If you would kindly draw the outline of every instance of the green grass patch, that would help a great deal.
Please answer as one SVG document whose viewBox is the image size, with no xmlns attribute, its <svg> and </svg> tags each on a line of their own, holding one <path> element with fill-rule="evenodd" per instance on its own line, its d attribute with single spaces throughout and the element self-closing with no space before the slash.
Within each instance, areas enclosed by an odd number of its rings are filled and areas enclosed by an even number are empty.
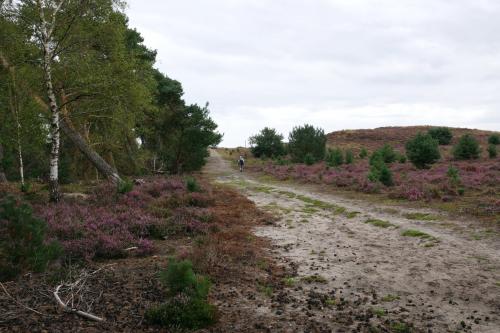
<svg viewBox="0 0 500 333">
<path fill-rule="evenodd" d="M 288 198 L 293 199 L 297 197 L 297 195 L 295 193 L 287 191 L 280 191 L 282 190 L 275 192 L 281 195 L 287 196 Z"/>
<path fill-rule="evenodd" d="M 404 214 L 404 217 L 411 220 L 416 220 L 429 221 L 438 220 L 438 217 L 434 216 L 430 214 L 426 213 L 414 212 L 416 213 L 408 213 Z"/>
<path fill-rule="evenodd" d="M 283 282 L 286 287 L 293 287 L 296 283 L 296 279 L 292 277 L 287 277 L 283 279 Z"/>
<path fill-rule="evenodd" d="M 260 284 L 257 285 L 257 290 L 261 293 L 268 297 L 271 297 L 273 293 L 273 289 L 272 286 Z"/>
<path fill-rule="evenodd" d="M 251 190 L 258 192 L 263 193 L 269 194 L 274 191 L 274 189 L 273 187 L 265 186 L 256 186 L 251 188 Z"/>
<path fill-rule="evenodd" d="M 424 232 L 417 230 L 413 229 L 409 229 L 402 232 L 402 236 L 411 237 L 415 237 L 425 239 L 434 239 L 434 237 Z"/>
<path fill-rule="evenodd" d="M 367 219 L 365 222 L 365 223 L 373 225 L 377 227 L 383 228 L 396 227 L 395 225 L 387 221 L 378 219 Z"/>
<path fill-rule="evenodd" d="M 381 308 L 371 308 L 371 312 L 375 315 L 379 317 L 382 317 L 386 315 L 387 313 L 387 311 L 385 309 Z"/>
<path fill-rule="evenodd" d="M 335 299 L 331 298 L 327 298 L 325 302 L 326 305 L 329 306 L 333 306 L 337 304 L 337 301 Z"/>
<path fill-rule="evenodd" d="M 355 218 L 358 215 L 362 213 L 357 211 L 351 211 L 353 212 L 348 212 L 346 213 L 346 217 L 349 219 Z"/>
<path fill-rule="evenodd" d="M 318 209 L 315 208 L 311 206 L 307 206 L 305 207 L 301 210 L 301 211 L 306 214 L 313 214 L 318 212 Z"/>
<path fill-rule="evenodd" d="M 410 326 L 409 328 L 408 324 L 401 322 L 391 323 L 391 330 L 396 333 L 410 333 L 411 331 Z"/>
</svg>

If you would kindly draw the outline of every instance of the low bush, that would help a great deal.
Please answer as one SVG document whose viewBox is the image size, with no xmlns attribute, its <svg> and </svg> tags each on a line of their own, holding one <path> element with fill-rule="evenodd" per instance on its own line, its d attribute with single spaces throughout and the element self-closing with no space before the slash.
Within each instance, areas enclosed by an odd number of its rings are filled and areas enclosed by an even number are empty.
<svg viewBox="0 0 500 333">
<path fill-rule="evenodd" d="M 201 189 L 197 181 L 194 177 L 188 177 L 186 180 L 186 187 L 189 192 L 199 192 Z"/>
<path fill-rule="evenodd" d="M 496 145 L 492 144 L 489 144 L 488 149 L 488 154 L 490 159 L 493 159 L 497 157 L 497 150 Z"/>
<path fill-rule="evenodd" d="M 440 154 L 437 140 L 433 138 L 428 134 L 419 133 L 412 139 L 406 143 L 406 154 L 408 158 L 417 168 L 422 169 L 427 168 L 429 164 L 432 164 L 436 162 L 441 158 Z"/>
<path fill-rule="evenodd" d="M 359 154 L 359 157 L 362 159 L 366 158 L 368 155 L 368 150 L 367 152 L 366 148 L 362 147 L 364 148 L 361 148 L 361 150 Z"/>
<path fill-rule="evenodd" d="M 384 163 L 388 163 L 389 164 L 395 162 L 397 158 L 397 155 L 392 146 L 388 144 L 385 144 L 383 147 L 378 150 L 378 151 L 381 155 L 384 161 Z"/>
<path fill-rule="evenodd" d="M 210 283 L 207 278 L 197 275 L 193 272 L 191 261 L 178 261 L 172 258 L 166 270 L 160 273 L 160 281 L 167 290 L 166 292 L 167 300 L 163 303 L 147 310 L 145 317 L 148 322 L 170 328 L 199 329 L 209 326 L 215 322 L 216 308 L 207 301 L 210 288 Z"/>
<path fill-rule="evenodd" d="M 326 155 L 326 164 L 330 167 L 336 167 L 342 165 L 344 162 L 343 154 L 341 150 L 338 148 L 334 148 L 336 149 L 328 149 L 328 151 Z"/>
<path fill-rule="evenodd" d="M 346 150 L 345 155 L 345 163 L 348 164 L 352 164 L 354 160 L 354 156 L 352 150 Z"/>
<path fill-rule="evenodd" d="M 478 159 L 480 155 L 480 149 L 479 144 L 476 138 L 470 134 L 466 134 L 460 138 L 458 143 L 455 146 L 453 150 L 453 155 L 456 160 Z"/>
<path fill-rule="evenodd" d="M 8 197 L 0 203 L 0 281 L 14 277 L 24 270 L 44 271 L 50 261 L 59 257 L 61 253 L 61 248 L 56 241 L 46 242 L 46 232 L 47 226 L 44 221 L 33 216 L 31 207 L 26 204 L 18 204 L 12 197 Z"/>
<path fill-rule="evenodd" d="M 488 137 L 488 143 L 492 145 L 499 145 L 500 143 L 500 135 L 496 134 L 493 134 Z"/>
<path fill-rule="evenodd" d="M 448 167 L 447 175 L 450 185 L 455 188 L 459 186 L 461 182 L 461 180 L 458 169 L 450 165 L 449 169 Z"/>
<path fill-rule="evenodd" d="M 453 137 L 451 130 L 447 127 L 435 127 L 428 130 L 428 134 L 433 138 L 438 141 L 439 145 L 448 145 L 450 144 Z"/>
<path fill-rule="evenodd" d="M 304 164 L 305 164 L 309 166 L 313 165 L 315 163 L 315 159 L 313 155 L 311 153 L 307 153 L 304 157 L 304 162 L 303 160 Z"/>
<path fill-rule="evenodd" d="M 393 180 L 392 173 L 385 163 L 381 154 L 379 153 L 374 153 L 370 160 L 370 170 L 368 175 L 368 179 L 373 182 L 380 182 L 386 186 L 391 186 L 394 184 Z"/>
</svg>

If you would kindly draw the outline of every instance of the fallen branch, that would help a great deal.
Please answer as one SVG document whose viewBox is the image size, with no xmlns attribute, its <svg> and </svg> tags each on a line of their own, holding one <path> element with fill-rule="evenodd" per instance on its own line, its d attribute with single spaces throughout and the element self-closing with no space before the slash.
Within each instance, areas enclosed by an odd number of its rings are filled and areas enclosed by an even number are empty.
<svg viewBox="0 0 500 333">
<path fill-rule="evenodd" d="M 75 309 L 73 309 L 66 305 L 61 299 L 58 293 L 59 293 L 60 288 L 64 286 L 65 285 L 58 285 L 53 293 L 56 300 L 60 307 L 62 307 L 64 311 L 72 313 L 74 313 L 80 316 L 91 320 L 100 322 L 104 321 L 104 319 L 89 313 Z"/>
<path fill-rule="evenodd" d="M 81 277 L 74 282 L 70 283 L 64 283 L 57 286 L 53 293 L 57 303 L 63 310 L 67 312 L 76 314 L 84 318 L 95 321 L 102 322 L 104 321 L 104 319 L 93 314 L 74 308 L 74 303 L 75 295 L 79 296 L 80 300 L 83 300 L 81 293 L 84 293 L 84 289 L 87 279 L 91 276 L 96 274 L 100 271 L 108 267 L 116 264 L 109 264 L 101 267 L 95 271 L 90 273 L 84 272 L 79 276 Z M 60 297 L 59 293 L 63 287 L 67 287 L 71 290 L 71 294 L 69 299 L 65 303 Z M 88 311 L 90 311 L 90 306 L 88 306 Z M 71 306 L 67 305 L 71 302 Z M 91 304 L 95 303 L 92 300 Z"/>
</svg>

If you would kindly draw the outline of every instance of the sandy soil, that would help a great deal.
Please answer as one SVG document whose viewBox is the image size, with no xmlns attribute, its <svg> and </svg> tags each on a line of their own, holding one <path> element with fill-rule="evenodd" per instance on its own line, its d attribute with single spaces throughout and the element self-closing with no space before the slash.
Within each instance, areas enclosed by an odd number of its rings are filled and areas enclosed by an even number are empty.
<svg viewBox="0 0 500 333">
<path fill-rule="evenodd" d="M 273 318 L 281 323 L 267 331 L 302 332 L 471 332 L 500 333 L 500 240 L 496 237 L 487 237 L 471 240 L 469 235 L 464 234 L 463 221 L 452 220 L 438 212 L 375 206 L 367 202 L 352 200 L 294 185 L 269 184 L 244 173 L 240 173 L 213 150 L 205 172 L 218 182 L 233 185 L 260 207 L 277 215 L 280 219 L 275 224 L 255 229 L 255 235 L 271 239 L 271 255 L 291 273 L 285 282 L 287 286 L 267 304 L 260 304 L 255 311 L 268 319 Z M 419 237 L 404 236 L 403 233 L 410 229 L 426 233 Z M 488 235 L 488 229 L 474 228 L 473 233 Z"/>
</svg>

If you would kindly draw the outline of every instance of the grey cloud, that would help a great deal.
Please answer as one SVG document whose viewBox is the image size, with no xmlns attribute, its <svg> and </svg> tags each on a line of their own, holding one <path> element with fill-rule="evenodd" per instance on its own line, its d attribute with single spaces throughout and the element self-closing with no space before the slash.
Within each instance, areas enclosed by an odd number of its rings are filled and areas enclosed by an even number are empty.
<svg viewBox="0 0 500 333">
<path fill-rule="evenodd" d="M 498 111 L 500 104 L 500 39 L 496 36 L 500 30 L 500 2 L 495 0 L 280 0 L 148 1 L 131 0 L 128 12 L 131 24 L 142 32 L 149 46 L 158 50 L 159 68 L 183 83 L 188 102 L 203 103 L 210 100 L 213 115 L 226 135 L 224 144 L 231 145 L 243 144 L 246 135 L 255 133 L 265 125 L 276 126 L 285 133 L 297 122 L 315 121 L 327 131 L 344 128 L 370 127 L 395 124 L 438 123 L 442 125 L 481 127 L 500 130 Z M 448 120 L 442 117 L 433 120 L 432 113 L 456 115 Z M 475 117 L 476 110 L 482 110 L 481 116 Z M 400 106 L 399 111 L 394 111 L 395 105 Z"/>
</svg>

